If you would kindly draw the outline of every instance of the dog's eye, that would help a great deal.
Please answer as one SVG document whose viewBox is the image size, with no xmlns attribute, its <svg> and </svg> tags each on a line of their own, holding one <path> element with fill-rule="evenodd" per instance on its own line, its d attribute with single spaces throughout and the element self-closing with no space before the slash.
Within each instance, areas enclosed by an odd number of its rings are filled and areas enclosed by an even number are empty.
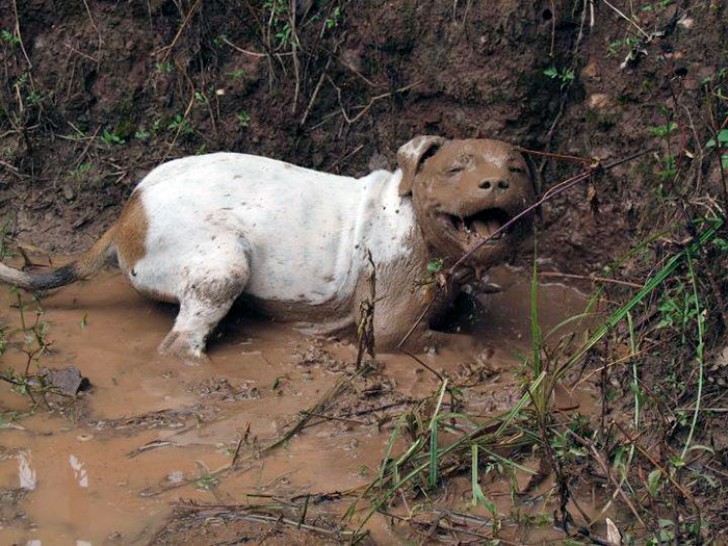
<svg viewBox="0 0 728 546">
<path fill-rule="evenodd" d="M 523 174 L 525 173 L 525 169 L 519 166 L 510 166 L 509 169 L 510 172 L 514 173 Z"/>
<path fill-rule="evenodd" d="M 446 172 L 449 175 L 453 175 L 457 174 L 461 172 L 465 169 L 465 165 L 457 165 L 449 168 Z"/>
</svg>

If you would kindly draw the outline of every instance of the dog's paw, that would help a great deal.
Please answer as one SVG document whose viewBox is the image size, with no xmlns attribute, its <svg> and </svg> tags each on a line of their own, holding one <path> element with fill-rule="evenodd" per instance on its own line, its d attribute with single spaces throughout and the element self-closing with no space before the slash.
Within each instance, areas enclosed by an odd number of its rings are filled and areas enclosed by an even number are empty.
<svg viewBox="0 0 728 546">
<path fill-rule="evenodd" d="M 158 352 L 162 355 L 175 357 L 182 363 L 189 366 L 198 366 L 211 363 L 209 358 L 204 351 L 204 347 L 200 344 L 195 335 L 188 332 L 181 332 L 173 330 L 167 335 L 158 348 Z"/>
</svg>

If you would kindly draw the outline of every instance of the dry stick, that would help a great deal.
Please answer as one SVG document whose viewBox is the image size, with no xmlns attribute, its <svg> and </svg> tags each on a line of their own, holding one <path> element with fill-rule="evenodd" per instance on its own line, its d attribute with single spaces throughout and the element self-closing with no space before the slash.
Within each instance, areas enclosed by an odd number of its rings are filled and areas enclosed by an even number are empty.
<svg viewBox="0 0 728 546">
<path fill-rule="evenodd" d="M 99 42 L 101 42 L 101 33 L 95 22 L 88 4 L 87 0 L 83 0 L 83 3 L 91 24 L 96 31 L 99 38 Z"/>
<path fill-rule="evenodd" d="M 357 107 L 362 109 L 359 113 L 352 118 L 349 117 L 342 104 L 342 94 L 341 90 L 328 75 L 327 77 L 328 81 L 333 85 L 337 92 L 338 99 L 341 113 L 349 125 L 353 124 L 366 114 L 373 105 L 378 101 L 409 90 L 423 82 L 419 81 L 412 84 L 398 88 L 393 91 L 385 93 L 372 97 L 366 105 Z"/>
<path fill-rule="evenodd" d="M 622 159 L 614 160 L 603 165 L 597 162 L 587 170 L 558 184 L 546 191 L 540 199 L 500 227 L 465 254 L 448 269 L 446 276 L 452 276 L 458 268 L 469 258 L 489 241 L 506 230 L 516 222 L 530 213 L 547 201 L 569 189 L 599 173 L 609 170 L 617 166 L 652 152 L 655 149 L 649 149 L 636 152 Z"/>
<path fill-rule="evenodd" d="M 613 500 L 616 494 L 620 495 L 632 513 L 644 528 L 645 524 L 640 516 L 639 512 L 624 491 L 621 486 L 616 480 L 609 470 L 609 465 L 605 462 L 596 448 L 594 443 L 575 434 L 571 431 L 567 431 L 576 441 L 590 449 L 595 459 L 601 467 L 602 470 L 615 487 L 615 493 L 612 497 Z"/>
<path fill-rule="evenodd" d="M 591 165 L 595 162 L 594 158 L 585 157 L 549 152 L 539 151 L 525 148 L 518 146 L 514 146 L 517 151 L 531 155 L 544 156 L 544 157 L 558 159 L 583 163 L 587 165 Z"/>
<path fill-rule="evenodd" d="M 181 35 L 195 11 L 200 4 L 202 0 L 197 0 L 189 11 L 171 43 L 168 45 L 152 53 L 155 55 L 164 52 L 164 54 L 161 59 L 164 62 L 167 58 L 171 50 L 176 44 Z"/>
<path fill-rule="evenodd" d="M 637 443 L 636 439 L 617 422 L 615 421 L 615 425 L 622 432 L 632 445 L 657 469 L 663 474 L 664 474 L 667 479 L 694 507 L 699 517 L 702 512 L 697 502 L 690 492 L 683 488 L 668 471 L 641 446 Z"/>
<path fill-rule="evenodd" d="M 649 43 L 653 39 L 654 35 L 653 34 L 649 34 L 645 31 L 638 25 L 629 17 L 627 16 L 621 11 L 606 0 L 602 0 L 605 4 L 613 10 L 621 17 L 637 29 L 645 38 Z"/>
<path fill-rule="evenodd" d="M 363 143 L 353 150 L 345 155 L 340 157 L 334 161 L 331 165 L 326 168 L 326 172 L 330 172 L 340 163 L 347 160 L 356 154 L 364 148 Z"/>
<path fill-rule="evenodd" d="M 20 26 L 20 21 L 17 6 L 16 0 L 13 0 L 13 10 L 15 17 L 15 31 L 22 51 L 28 65 L 30 71 L 33 67 L 26 50 L 23 42 Z M 31 81 L 32 83 L 32 76 Z"/>
<path fill-rule="evenodd" d="M 616 284 L 640 289 L 644 287 L 644 285 L 613 279 L 595 276 L 588 276 L 555 272 L 538 272 L 539 277 L 554 277 L 565 278 L 595 282 Z"/>
<path fill-rule="evenodd" d="M 255 52 L 243 49 L 230 42 L 228 38 L 223 35 L 221 35 L 219 39 L 224 43 L 233 49 L 243 54 L 259 58 L 263 58 L 268 56 L 266 54 L 262 53 Z"/>
<path fill-rule="evenodd" d="M 333 54 L 328 60 L 315 87 L 308 105 L 300 122 L 299 121 L 299 126 L 304 126 L 307 119 L 312 109 L 319 92 L 323 83 L 325 77 L 333 58 Z"/>
</svg>

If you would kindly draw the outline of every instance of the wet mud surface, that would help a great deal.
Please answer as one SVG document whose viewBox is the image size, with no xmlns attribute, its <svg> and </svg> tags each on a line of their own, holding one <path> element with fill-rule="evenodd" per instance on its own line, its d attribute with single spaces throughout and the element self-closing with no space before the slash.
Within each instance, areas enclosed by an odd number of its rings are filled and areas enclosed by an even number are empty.
<svg viewBox="0 0 728 546">
<path fill-rule="evenodd" d="M 0 449 L 1 533 L 4 543 L 77 544 L 215 543 L 242 537 L 274 543 L 336 543 L 346 539 L 340 517 L 379 470 L 396 419 L 438 389 L 439 379 L 407 355 L 379 355 L 367 373 L 355 372 L 356 346 L 352 341 L 306 337 L 289 325 L 246 315 L 243 309 L 235 309 L 210 347 L 211 365 L 190 367 L 156 353 L 156 347 L 171 325 L 176 308 L 144 299 L 133 291 L 119 274 L 110 271 L 95 279 L 56 291 L 41 301 L 50 350 L 40 358 L 42 365 L 53 368 L 77 367 L 93 386 L 62 412 L 50 414 L 38 394 L 35 414 L 6 422 Z M 529 350 L 529 282 L 525 273 L 503 268 L 493 278 L 508 289 L 485 298 L 484 313 L 471 325 L 480 347 L 470 351 L 445 350 L 419 358 L 458 386 L 471 416 L 488 416 L 511 408 L 522 394 L 519 385 L 520 355 Z M 577 291 L 555 284 L 540 287 L 544 332 L 584 308 L 585 300 Z M 375 515 L 367 524 L 371 540 L 381 544 L 404 541 L 417 521 L 405 526 Z M 453 481 L 432 501 L 443 510 L 470 512 L 466 482 Z M 4 364 L 22 372 L 27 364 L 22 337 L 14 336 L 4 356 Z M 2 383 L 2 409 L 29 412 L 29 400 Z M 571 410 L 592 411 L 595 397 L 587 386 L 562 403 Z M 16 295 L 5 290 L 0 297 L 4 322 L 20 326 Z M 303 528 L 282 523 L 298 516 L 285 514 L 311 494 L 313 499 Z M 488 485 L 501 511 L 511 510 L 507 483 Z M 310 418 L 303 429 L 278 446 L 304 414 Z M 24 295 L 24 317 L 27 322 L 37 305 Z M 522 509 L 540 512 L 544 502 Z M 257 507 L 255 519 L 245 514 Z"/>
</svg>

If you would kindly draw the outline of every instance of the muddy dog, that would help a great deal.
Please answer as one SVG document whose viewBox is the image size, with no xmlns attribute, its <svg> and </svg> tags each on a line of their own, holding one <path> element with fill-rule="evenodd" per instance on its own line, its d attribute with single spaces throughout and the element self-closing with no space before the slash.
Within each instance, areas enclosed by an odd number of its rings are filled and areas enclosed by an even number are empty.
<svg viewBox="0 0 728 546">
<path fill-rule="evenodd" d="M 396 172 L 379 170 L 359 179 L 318 172 L 267 158 L 233 153 L 220 153 L 176 159 L 154 169 L 138 184 L 114 225 L 79 259 L 46 273 L 24 273 L 0 264 L 0 280 L 26 289 L 46 291 L 90 276 L 114 258 L 134 289 L 158 301 L 179 303 L 179 311 L 172 329 L 158 349 L 192 363 L 204 360 L 206 339 L 238 298 L 277 320 L 310 322 L 318 332 L 333 332 L 353 327 L 360 316 L 360 302 L 370 297 L 370 277 L 374 272 L 376 293 L 373 329 L 378 348 L 391 347 L 401 339 L 429 306 L 428 315 L 409 338 L 421 339 L 444 311 L 446 297 L 432 306 L 433 290 L 421 281 L 428 277 L 427 264 L 437 258 L 450 265 L 532 203 L 535 197 L 533 177 L 528 164 L 513 146 L 496 140 L 452 140 L 420 135 L 398 149 Z M 466 265 L 471 269 L 484 270 L 506 259 L 515 247 L 515 242 L 530 229 L 530 217 L 525 217 L 472 253 Z M 449 298 L 457 293 L 458 281 L 446 290 Z"/>
</svg>

